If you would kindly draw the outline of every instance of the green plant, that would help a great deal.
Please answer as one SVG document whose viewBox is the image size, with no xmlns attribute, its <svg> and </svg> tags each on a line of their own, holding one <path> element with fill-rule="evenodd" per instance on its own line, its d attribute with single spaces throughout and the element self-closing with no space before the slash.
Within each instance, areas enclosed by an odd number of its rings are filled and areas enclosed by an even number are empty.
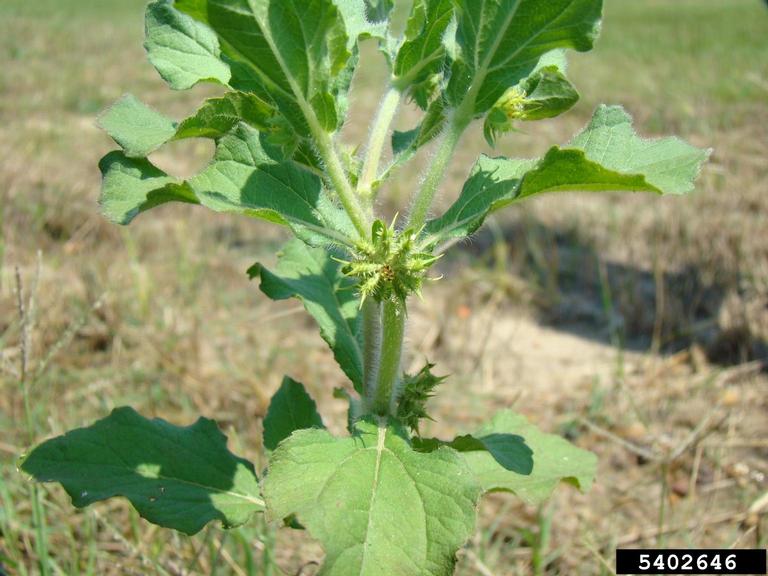
<svg viewBox="0 0 768 576">
<path fill-rule="evenodd" d="M 299 298 L 316 323 L 351 385 L 335 393 L 349 400 L 348 437 L 330 435 L 302 384 L 286 377 L 271 403 L 264 425 L 264 445 L 270 464 L 260 481 L 252 464 L 230 453 L 216 424 L 203 418 L 188 428 L 146 418 L 124 407 L 92 425 L 42 443 L 21 460 L 20 468 L 39 481 L 60 481 L 77 507 L 115 496 L 125 496 L 146 520 L 190 534 L 216 519 L 228 527 L 243 524 L 259 511 L 294 528 L 306 528 L 326 549 L 323 575 L 452 574 L 456 553 L 474 530 L 478 499 L 488 491 L 510 491 L 532 504 L 544 501 L 561 480 L 587 490 L 594 477 L 596 458 L 559 437 L 539 431 L 520 416 L 504 410 L 477 431 L 448 441 L 421 437 L 418 422 L 428 417 L 427 403 L 442 382 L 429 364 L 414 375 L 401 372 L 409 297 L 420 292 L 438 258 L 456 242 L 476 232 L 490 213 L 537 194 L 567 190 L 632 191 L 678 194 L 689 192 L 707 153 L 676 139 L 644 140 L 635 136 L 629 116 L 619 107 L 599 107 L 590 124 L 564 147 L 552 147 L 541 160 L 480 157 L 453 206 L 437 218 L 428 217 L 462 134 L 478 119 L 490 144 L 520 123 L 554 117 L 570 109 L 579 97 L 566 76 L 565 50 L 589 51 L 599 31 L 602 0 L 413 0 L 402 35 L 391 28 L 392 0 L 156 0 L 146 8 L 146 47 L 152 64 L 173 89 L 184 90 L 206 81 L 228 88 L 222 96 L 207 100 L 193 116 L 177 123 L 127 95 L 102 116 L 99 123 L 122 148 L 102 158 L 102 208 L 108 219 L 126 225 L 142 212 L 168 202 L 183 202 L 275 222 L 294 233 L 273 269 L 257 264 L 248 271 L 272 300 Z M 363 38 L 379 43 L 392 74 L 362 155 L 336 138 L 346 118 L 351 84 Z M 387 181 L 434 140 L 434 152 L 405 217 L 386 223 L 375 214 L 376 202 Z M 214 158 L 199 174 L 185 181 L 160 171 L 146 157 L 169 141 L 209 137 L 217 143 Z M 415 129 L 391 134 L 392 159 L 381 167 L 390 128 L 405 97 L 425 111 Z"/>
</svg>

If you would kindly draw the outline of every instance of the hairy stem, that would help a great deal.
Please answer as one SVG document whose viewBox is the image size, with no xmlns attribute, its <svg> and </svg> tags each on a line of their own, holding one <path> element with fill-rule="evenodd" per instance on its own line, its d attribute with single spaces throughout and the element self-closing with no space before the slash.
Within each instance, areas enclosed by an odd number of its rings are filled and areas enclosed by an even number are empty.
<svg viewBox="0 0 768 576">
<path fill-rule="evenodd" d="M 434 157 L 424 178 L 422 186 L 413 201 L 408 227 L 419 229 L 424 225 L 436 193 L 445 176 L 446 171 L 458 144 L 469 122 L 464 114 L 455 113 L 443 135 Z"/>
<path fill-rule="evenodd" d="M 381 347 L 377 381 L 373 396 L 369 401 L 370 408 L 376 414 L 384 416 L 390 415 L 393 411 L 392 395 L 397 388 L 401 374 L 401 361 L 405 328 L 406 311 L 404 302 L 397 300 L 390 300 L 382 303 L 382 328 Z"/>
<path fill-rule="evenodd" d="M 358 190 L 361 196 L 368 199 L 375 198 L 373 187 L 378 175 L 378 170 L 383 150 L 391 124 L 394 119 L 400 104 L 402 95 L 399 89 L 390 86 L 385 94 L 380 105 L 377 115 L 371 130 L 360 180 L 358 186 Z"/>
<path fill-rule="evenodd" d="M 317 146 L 320 155 L 325 164 L 326 171 L 343 206 L 361 237 L 366 238 L 369 232 L 366 217 L 362 210 L 336 151 L 331 136 L 321 127 L 317 125 L 311 127 Z"/>
<path fill-rule="evenodd" d="M 364 377 L 364 388 L 365 396 L 370 402 L 373 398 L 373 392 L 375 391 L 378 377 L 379 369 L 381 338 L 381 304 L 373 298 L 367 298 L 363 304 L 362 309 L 363 349 Z"/>
</svg>

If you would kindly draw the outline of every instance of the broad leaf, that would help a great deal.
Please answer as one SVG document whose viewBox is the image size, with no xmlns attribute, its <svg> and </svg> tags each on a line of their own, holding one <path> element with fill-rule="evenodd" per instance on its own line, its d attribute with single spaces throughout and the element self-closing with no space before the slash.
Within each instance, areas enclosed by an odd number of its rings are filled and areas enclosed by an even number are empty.
<svg viewBox="0 0 768 576">
<path fill-rule="evenodd" d="M 234 130 L 219 139 L 214 159 L 208 167 L 185 183 L 167 175 L 145 159 L 130 159 L 120 152 L 109 153 L 101 162 L 103 181 L 101 203 L 106 217 L 118 223 L 127 224 L 139 213 L 166 202 L 177 201 L 202 204 L 217 212 L 230 212 L 263 219 L 291 227 L 298 236 L 310 243 L 347 242 L 346 232 L 352 227 L 345 213 L 334 204 L 323 188 L 319 177 L 306 171 L 290 160 L 275 160 L 264 147 L 259 133 L 242 122 Z M 185 127 L 186 132 L 204 130 L 204 122 L 198 122 Z M 213 121 L 206 130 L 217 130 Z"/>
<path fill-rule="evenodd" d="M 264 447 L 268 450 L 275 450 L 280 442 L 286 439 L 295 431 L 312 428 L 324 428 L 323 420 L 317 411 L 316 403 L 309 395 L 302 384 L 286 376 L 283 380 L 281 386 L 272 398 L 264 422 L 263 441 Z"/>
<path fill-rule="evenodd" d="M 452 0 L 416 0 L 413 5 L 410 17 L 407 24 L 404 41 L 398 51 L 393 66 L 394 84 L 404 91 L 408 91 L 422 108 L 426 109 L 433 92 L 438 86 L 434 76 L 442 72 L 444 66 L 445 52 L 443 37 L 453 18 L 453 7 Z"/>
<path fill-rule="evenodd" d="M 107 417 L 86 428 L 77 429 L 43 443 L 21 460 L 20 468 L 40 482 L 61 482 L 76 507 L 84 507 L 95 502 L 118 496 L 127 498 L 143 518 L 153 523 L 189 534 L 197 533 L 210 521 L 219 520 L 227 527 L 238 526 L 248 521 L 252 514 L 265 509 L 253 464 L 235 456 L 227 449 L 225 437 L 213 421 L 202 418 L 189 427 L 178 427 L 160 419 L 147 420 L 130 408 L 118 408 Z"/>
<path fill-rule="evenodd" d="M 515 434 L 490 432 L 479 435 L 462 435 L 449 442 L 442 441 L 434 438 L 419 438 L 413 440 L 415 449 L 425 452 L 431 452 L 442 446 L 446 446 L 463 453 L 476 452 L 485 452 L 502 468 L 520 475 L 530 475 L 534 465 L 533 454 L 531 449 L 526 443 L 524 438 Z"/>
<path fill-rule="evenodd" d="M 246 0 L 187 0 L 176 4 L 176 8 L 207 23 L 219 37 L 223 52 L 239 76 L 238 83 L 252 85 L 252 89 L 269 95 L 284 117 L 299 134 L 308 134 L 308 115 L 328 117 L 327 104 L 335 99 L 334 78 L 344 70 L 351 55 L 344 19 L 332 0 L 261 0 L 257 2 Z"/>
<path fill-rule="evenodd" d="M 345 240 L 343 233 L 348 227 L 344 213 L 334 205 L 323 188 L 320 178 L 302 169 L 292 161 L 279 161 L 274 159 L 264 147 L 259 133 L 242 123 L 234 131 L 220 139 L 213 162 L 198 175 L 189 180 L 189 184 L 202 204 L 215 211 L 236 213 L 260 218 L 291 227 L 297 235 L 312 243 L 323 243 L 329 235 L 337 240 Z"/>
<path fill-rule="evenodd" d="M 561 481 L 569 483 L 586 492 L 591 486 L 596 472 L 597 458 L 593 453 L 574 446 L 560 436 L 543 433 L 522 416 L 506 410 L 497 414 L 490 423 L 472 435 L 476 438 L 503 438 L 511 435 L 523 438 L 527 446 L 533 453 L 533 469 L 528 473 L 521 473 L 514 468 L 506 465 L 498 457 L 498 453 L 491 450 L 467 450 L 460 452 L 485 492 L 502 491 L 513 492 L 527 503 L 538 504 L 546 500 Z M 513 463 L 519 457 L 513 452 L 509 456 Z M 516 445 L 505 441 L 503 445 L 512 447 Z"/>
<path fill-rule="evenodd" d="M 353 437 L 339 439 L 322 430 L 297 431 L 273 453 L 264 486 L 270 517 L 283 518 L 293 514 L 325 548 L 326 558 L 320 573 L 326 576 L 387 576 L 395 574 L 429 576 L 448 576 L 453 574 L 456 552 L 473 532 L 479 489 L 466 465 L 455 451 L 443 447 L 427 454 L 414 451 L 400 430 L 364 421 L 356 425 Z"/>
<path fill-rule="evenodd" d="M 667 194 L 684 194 L 692 191 L 703 162 L 707 159 L 711 151 L 699 149 L 676 137 L 670 137 L 648 140 L 638 137 L 633 129 L 631 116 L 620 106 L 608 106 L 602 105 L 596 111 L 589 126 L 574 138 L 566 148 L 583 150 L 587 158 L 610 170 L 625 174 L 642 174 L 656 192 Z"/>
<path fill-rule="evenodd" d="M 620 106 L 602 106 L 597 109 L 589 126 L 572 140 L 566 148 L 552 147 L 541 161 L 532 160 L 480 157 L 458 199 L 443 216 L 427 223 L 426 232 L 436 240 L 466 236 L 476 231 L 488 214 L 514 202 L 540 193 L 562 191 L 641 191 L 662 194 L 681 194 L 691 191 L 702 164 L 709 155 L 709 151 L 696 148 L 677 138 L 667 138 L 648 140 L 638 137 L 633 130 L 631 118 Z"/>
<path fill-rule="evenodd" d="M 127 95 L 119 100 L 100 117 L 99 124 L 123 149 L 126 155 L 133 158 L 145 157 L 168 142 L 190 138 L 206 138 L 219 139 L 233 129 L 240 121 L 260 130 L 269 130 L 273 109 L 254 94 L 238 92 L 228 92 L 221 97 L 208 99 L 194 115 L 178 123 L 149 107 L 131 95 Z"/>
<path fill-rule="evenodd" d="M 341 273 L 341 266 L 323 249 L 311 248 L 296 239 L 286 245 L 279 256 L 278 263 L 273 272 L 258 264 L 249 270 L 250 277 L 260 277 L 260 290 L 276 301 L 295 297 L 300 299 L 307 311 L 318 323 L 323 338 L 331 348 L 338 364 L 353 383 L 358 392 L 362 391 L 363 375 L 363 363 L 360 342 L 359 301 L 354 290 L 355 282 Z"/>
<path fill-rule="evenodd" d="M 217 139 L 222 137 L 236 127 L 239 122 L 243 122 L 258 130 L 267 131 L 270 127 L 270 121 L 274 113 L 272 107 L 254 94 L 239 92 L 229 92 L 221 97 L 208 99 L 194 115 L 182 121 L 179 125 L 174 136 L 176 140 L 188 138 L 210 138 Z"/>
<path fill-rule="evenodd" d="M 175 10 L 170 0 L 159 0 L 148 4 L 145 21 L 146 33 L 145 47 L 150 61 L 171 88 L 179 90 L 188 89 L 200 82 L 209 81 L 227 85 L 231 77 L 229 66 L 222 60 L 218 38 L 208 27 L 190 17 Z"/>
<path fill-rule="evenodd" d="M 447 92 L 451 104 L 459 106 L 468 94 L 473 100 L 472 114 L 479 116 L 489 110 L 505 91 L 530 75 L 543 55 L 553 50 L 569 48 L 579 51 L 589 51 L 598 33 L 602 7 L 602 0 L 470 0 L 456 0 L 458 20 L 457 44 L 460 48 L 459 57 L 454 64 Z"/>
<path fill-rule="evenodd" d="M 129 158 L 122 152 L 114 151 L 103 157 L 99 164 L 103 179 L 100 203 L 103 214 L 113 222 L 124 225 L 128 224 L 140 213 L 168 202 L 180 202 L 198 204 L 198 199 L 187 183 L 172 177 L 157 168 L 144 158 Z"/>
<path fill-rule="evenodd" d="M 104 130 L 122 147 L 128 157 L 145 157 L 174 137 L 176 133 L 176 123 L 160 113 L 152 109 L 131 95 L 126 95 L 118 101 L 99 117 L 98 125 Z"/>
</svg>

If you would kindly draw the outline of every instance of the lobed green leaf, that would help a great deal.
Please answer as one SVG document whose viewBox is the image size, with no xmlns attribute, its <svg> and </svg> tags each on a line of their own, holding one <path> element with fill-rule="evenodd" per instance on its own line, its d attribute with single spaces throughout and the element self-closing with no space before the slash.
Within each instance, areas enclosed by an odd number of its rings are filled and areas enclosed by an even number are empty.
<svg viewBox="0 0 768 576">
<path fill-rule="evenodd" d="M 273 453 L 264 487 L 270 517 L 279 519 L 294 515 L 324 547 L 326 556 L 320 573 L 329 576 L 388 576 L 394 574 L 418 574 L 422 576 L 448 576 L 453 573 L 456 553 L 472 533 L 475 524 L 476 506 L 480 491 L 464 461 L 454 450 L 442 448 L 430 453 L 418 453 L 410 446 L 402 430 L 390 425 L 362 421 L 357 423 L 352 438 L 336 438 L 322 430 L 307 430 L 296 432 Z"/>
<path fill-rule="evenodd" d="M 194 204 L 200 203 L 194 192 L 187 183 L 171 177 L 144 158 L 129 158 L 121 151 L 113 151 L 102 158 L 99 164 L 102 175 L 102 190 L 99 202 L 104 216 L 113 222 L 124 225 L 129 223 L 139 214 L 150 209 L 169 202 L 180 202 Z"/>
<path fill-rule="evenodd" d="M 340 272 L 341 265 L 330 256 L 325 249 L 312 248 L 297 240 L 293 240 L 284 247 L 279 256 L 277 265 L 273 272 L 258 264 L 249 270 L 250 277 L 260 277 L 260 289 L 273 300 L 282 300 L 294 297 L 300 299 L 306 310 L 317 322 L 323 338 L 331 348 L 338 364 L 350 379 L 359 393 L 363 390 L 363 359 L 360 342 L 359 300 L 354 290 L 355 282 Z"/>
<path fill-rule="evenodd" d="M 178 123 L 149 107 L 130 94 L 126 95 L 103 113 L 97 124 L 121 146 L 127 157 L 140 158 L 147 156 L 168 142 L 190 138 L 221 138 L 242 122 L 262 131 L 270 130 L 270 123 L 274 110 L 265 102 L 252 93 L 228 92 L 221 97 L 208 99 L 194 115 Z"/>
<path fill-rule="evenodd" d="M 590 124 L 564 148 L 554 147 L 539 161 L 534 160 L 481 157 L 476 164 L 458 199 L 442 216 L 427 223 L 426 232 L 435 241 L 467 236 L 477 230 L 488 214 L 512 203 L 537 194 L 561 191 L 641 191 L 662 194 L 681 194 L 691 191 L 701 166 L 708 156 L 710 151 L 699 149 L 677 138 L 646 140 L 635 135 L 630 116 L 620 107 L 601 106 L 596 111 Z"/>
<path fill-rule="evenodd" d="M 227 93 L 221 97 L 208 99 L 197 111 L 194 115 L 182 121 L 178 126 L 174 136 L 175 140 L 190 138 L 206 138 L 219 139 L 234 129 L 238 123 L 243 122 L 255 129 L 262 131 L 269 131 L 274 111 L 270 105 L 254 94 L 234 91 Z"/>
<path fill-rule="evenodd" d="M 413 443 L 415 450 L 426 452 L 431 452 L 442 446 L 451 448 L 461 453 L 478 452 L 484 452 L 494 460 L 496 464 L 505 470 L 513 472 L 519 475 L 530 475 L 534 467 L 533 452 L 526 443 L 524 438 L 515 434 L 492 432 L 475 435 L 462 435 L 449 442 L 444 441 L 434 438 L 414 438 Z"/>
<path fill-rule="evenodd" d="M 466 98 L 470 98 L 471 112 L 476 118 L 488 111 L 508 89 L 527 77 L 537 66 L 541 58 L 551 51 L 569 48 L 579 51 L 590 51 L 599 32 L 602 4 L 602 0 L 549 0 L 545 3 L 538 0 L 455 0 L 458 19 L 458 28 L 456 40 L 459 50 L 457 59 L 454 63 L 449 84 L 446 91 L 450 104 L 460 106 Z"/>
<path fill-rule="evenodd" d="M 275 160 L 265 148 L 260 134 L 245 124 L 239 124 L 234 130 L 219 140 L 214 159 L 208 167 L 196 176 L 189 180 L 189 184 L 202 204 L 216 212 L 230 212 L 263 219 L 291 227 L 297 235 L 312 243 L 322 243 L 330 235 L 344 240 L 343 229 L 347 225 L 342 212 L 335 205 L 324 190 L 320 178 L 300 168 L 294 162 Z"/>
<path fill-rule="evenodd" d="M 462 450 L 461 454 L 485 492 L 504 491 L 512 492 L 529 504 L 538 504 L 546 500 L 561 481 L 571 484 L 583 491 L 589 491 L 596 473 L 597 457 L 592 453 L 574 446 L 560 436 L 544 433 L 527 421 L 525 417 L 510 411 L 504 411 L 497 414 L 491 422 L 472 435 L 474 438 L 485 439 L 483 443 L 487 445 L 489 439 L 502 439 L 498 444 L 511 450 L 504 449 L 500 459 L 498 448 Z M 524 438 L 527 450 L 532 451 L 533 467 L 527 471 L 515 468 L 523 455 L 518 443 L 508 441 L 509 437 Z M 516 464 L 511 467 L 507 463 Z"/>
<path fill-rule="evenodd" d="M 245 0 L 197 0 L 176 3 L 176 8 L 207 23 L 217 36 L 227 59 L 232 61 L 236 83 L 248 85 L 251 91 L 267 94 L 286 120 L 298 134 L 307 134 L 313 100 L 327 103 L 328 96 L 335 100 L 333 78 L 343 71 L 352 55 L 343 17 L 336 5 L 329 0 L 262 0 L 256 3 Z"/>
<path fill-rule="evenodd" d="M 286 376 L 283 380 L 281 386 L 272 398 L 266 415 L 264 419 L 263 442 L 265 448 L 271 451 L 276 449 L 278 445 L 295 431 L 313 428 L 325 428 L 321 417 L 317 411 L 316 403 L 309 395 L 302 384 Z"/>
<path fill-rule="evenodd" d="M 306 171 L 290 160 L 275 159 L 263 144 L 261 134 L 244 123 L 239 123 L 229 132 L 218 138 L 215 158 L 201 173 L 185 182 L 169 176 L 144 158 L 129 158 L 122 152 L 109 153 L 100 164 L 103 177 L 101 204 L 105 215 L 114 222 L 127 224 L 140 213 L 164 203 L 174 201 L 201 204 L 217 212 L 229 212 L 259 218 L 290 227 L 296 235 L 313 244 L 336 242 L 346 243 L 351 226 L 348 218 L 326 193 L 319 177 Z M 184 137 L 204 133 L 211 135 L 226 128 L 227 123 L 235 120 L 225 112 L 235 99 L 224 97 L 211 104 L 212 113 L 199 114 L 179 126 L 177 133 Z"/>
<path fill-rule="evenodd" d="M 209 522 L 219 520 L 227 527 L 235 527 L 248 521 L 253 513 L 265 509 L 253 464 L 235 456 L 227 449 L 225 437 L 213 421 L 202 418 L 189 427 L 178 427 L 160 419 L 147 420 L 130 408 L 118 408 L 107 417 L 86 428 L 77 429 L 42 443 L 21 460 L 20 469 L 40 482 L 60 482 L 76 507 L 84 507 L 95 502 L 119 496 L 127 498 L 143 518 L 155 524 L 189 534 L 197 533 Z"/>
<path fill-rule="evenodd" d="M 145 24 L 146 37 L 145 46 L 150 61 L 170 87 L 177 90 L 185 90 L 201 82 L 213 82 L 227 85 L 231 77 L 230 68 L 222 59 L 219 41 L 216 35 L 206 26 L 187 15 L 175 10 L 171 0 L 157 0 L 149 4 L 146 11 Z"/>
<path fill-rule="evenodd" d="M 676 137 L 669 137 L 649 140 L 637 137 L 632 125 L 632 118 L 622 107 L 601 105 L 596 111 L 589 125 L 569 143 L 568 148 L 583 150 L 586 157 L 610 170 L 625 174 L 642 174 L 646 180 L 659 194 L 684 194 L 694 190 L 694 182 L 711 151 L 699 149 Z"/>
<path fill-rule="evenodd" d="M 98 121 L 98 125 L 113 138 L 125 152 L 126 156 L 133 158 L 145 157 L 176 136 L 176 123 L 162 114 L 149 107 L 130 94 L 124 96 L 101 115 Z"/>
<path fill-rule="evenodd" d="M 406 28 L 405 38 L 398 51 L 393 64 L 393 84 L 411 95 L 423 109 L 427 108 L 434 92 L 438 87 L 438 80 L 436 76 L 442 73 L 445 63 L 446 52 L 443 37 L 454 16 L 452 0 L 416 0 L 413 4 Z"/>
</svg>

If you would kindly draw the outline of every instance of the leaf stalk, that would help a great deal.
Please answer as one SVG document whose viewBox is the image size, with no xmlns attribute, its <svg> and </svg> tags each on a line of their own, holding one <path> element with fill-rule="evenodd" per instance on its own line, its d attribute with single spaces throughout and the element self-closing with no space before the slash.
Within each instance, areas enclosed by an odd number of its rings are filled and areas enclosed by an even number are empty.
<svg viewBox="0 0 768 576">
<path fill-rule="evenodd" d="M 309 122 L 316 141 L 318 151 L 325 164 L 328 175 L 341 202 L 361 238 L 366 238 L 369 230 L 367 218 L 363 212 L 337 153 L 331 136 L 316 122 Z"/>
<path fill-rule="evenodd" d="M 370 202 L 376 195 L 375 185 L 378 177 L 378 171 L 383 149 L 392 123 L 400 106 L 402 98 L 402 92 L 394 87 L 389 87 L 382 100 L 369 136 L 369 141 L 366 149 L 365 158 L 358 187 L 359 194 Z"/>
<path fill-rule="evenodd" d="M 408 227 L 418 230 L 423 227 L 432 205 L 435 196 L 445 176 L 449 164 L 465 130 L 472 120 L 458 110 L 453 113 L 452 118 L 443 135 L 434 157 L 426 173 L 421 187 L 413 201 Z"/>
</svg>

